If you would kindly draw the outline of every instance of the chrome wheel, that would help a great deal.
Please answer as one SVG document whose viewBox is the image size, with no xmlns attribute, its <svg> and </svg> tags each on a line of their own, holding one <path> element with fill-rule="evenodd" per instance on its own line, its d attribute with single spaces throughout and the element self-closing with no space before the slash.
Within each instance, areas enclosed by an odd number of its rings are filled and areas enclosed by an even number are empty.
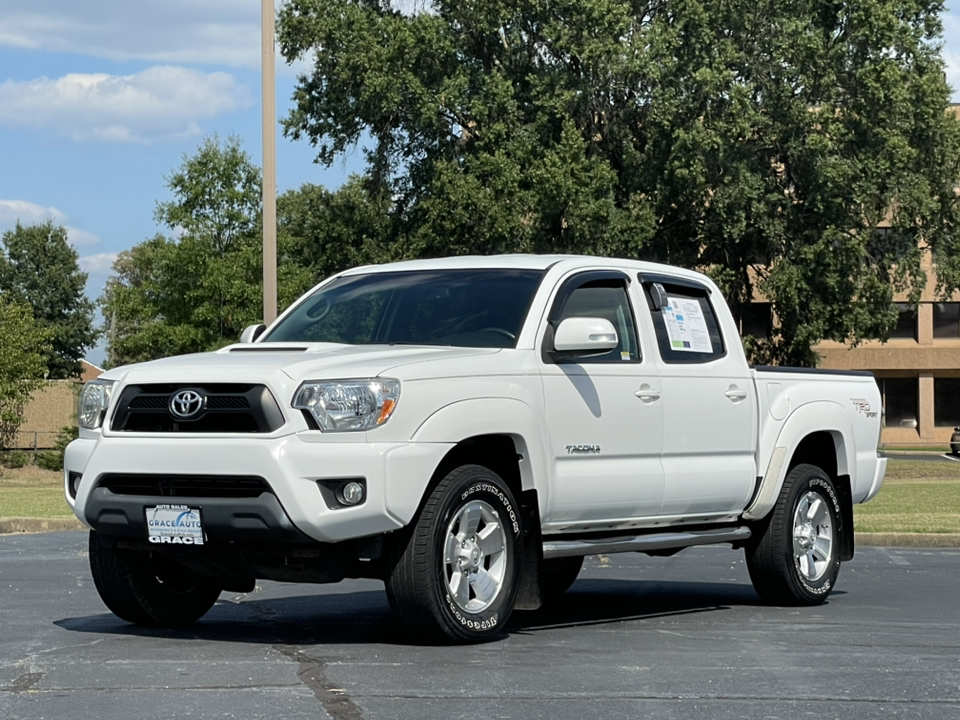
<svg viewBox="0 0 960 720">
<path fill-rule="evenodd" d="M 834 540 L 834 529 L 826 500 L 820 493 L 809 491 L 800 498 L 796 506 L 793 525 L 793 553 L 798 572 L 809 582 L 816 582 L 824 576 L 833 564 Z"/>
<path fill-rule="evenodd" d="M 447 527 L 444 554 L 445 583 L 450 596 L 460 609 L 469 613 L 479 613 L 489 607 L 497 598 L 503 585 L 507 567 L 507 539 L 500 515 L 492 506 L 482 500 L 473 500 L 459 508 Z"/>
</svg>

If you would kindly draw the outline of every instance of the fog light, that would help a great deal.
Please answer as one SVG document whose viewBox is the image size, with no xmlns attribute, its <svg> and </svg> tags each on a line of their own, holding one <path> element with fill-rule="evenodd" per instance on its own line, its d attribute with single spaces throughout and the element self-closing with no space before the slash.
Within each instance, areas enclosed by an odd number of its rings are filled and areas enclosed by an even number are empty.
<svg viewBox="0 0 960 720">
<path fill-rule="evenodd" d="M 68 477 L 68 490 L 71 498 L 75 499 L 77 495 L 79 485 L 82 478 L 82 474 L 77 472 L 69 472 Z"/>
<path fill-rule="evenodd" d="M 351 481 L 342 486 L 339 493 L 339 499 L 342 504 L 350 506 L 355 505 L 363 501 L 364 497 L 364 488 L 359 482 Z"/>
</svg>

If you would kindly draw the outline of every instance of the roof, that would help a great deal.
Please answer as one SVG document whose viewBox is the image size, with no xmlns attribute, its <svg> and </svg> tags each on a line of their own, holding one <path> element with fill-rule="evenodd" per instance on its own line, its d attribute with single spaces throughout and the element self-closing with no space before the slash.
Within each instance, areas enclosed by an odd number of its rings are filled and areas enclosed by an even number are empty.
<svg viewBox="0 0 960 720">
<path fill-rule="evenodd" d="M 376 272 L 394 272 L 436 270 L 479 269 L 517 269 L 546 270 L 560 262 L 571 269 L 594 266 L 598 264 L 610 267 L 629 269 L 654 273 L 668 273 L 700 279 L 704 277 L 700 272 L 644 261 L 582 255 L 546 254 L 504 254 L 485 256 L 460 256 L 441 258 L 410 260 L 378 265 L 369 265 L 357 267 L 343 272 L 341 276 L 361 275 Z"/>
</svg>

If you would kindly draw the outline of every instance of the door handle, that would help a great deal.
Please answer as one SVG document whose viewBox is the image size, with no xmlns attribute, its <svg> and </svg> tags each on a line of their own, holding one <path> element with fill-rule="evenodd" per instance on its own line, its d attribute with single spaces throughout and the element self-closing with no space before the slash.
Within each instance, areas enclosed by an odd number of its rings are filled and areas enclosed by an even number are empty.
<svg viewBox="0 0 960 720">
<path fill-rule="evenodd" d="M 636 397 L 640 398 L 644 403 L 650 403 L 660 398 L 661 392 L 657 389 L 651 388 L 648 384 L 643 384 L 635 393 Z"/>
<path fill-rule="evenodd" d="M 735 386 L 731 385 L 729 389 L 725 392 L 725 396 L 729 399 L 734 402 L 738 402 L 747 398 L 748 393 L 746 391 L 739 388 Z"/>
</svg>

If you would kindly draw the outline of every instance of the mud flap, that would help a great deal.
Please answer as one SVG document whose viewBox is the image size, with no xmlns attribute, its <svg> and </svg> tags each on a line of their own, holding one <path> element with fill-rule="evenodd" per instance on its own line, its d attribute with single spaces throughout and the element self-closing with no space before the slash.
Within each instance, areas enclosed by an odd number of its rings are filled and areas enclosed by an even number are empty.
<svg viewBox="0 0 960 720">
<path fill-rule="evenodd" d="M 841 511 L 841 522 L 840 535 L 841 543 L 840 560 L 845 562 L 850 560 L 854 557 L 855 543 L 853 508 L 850 478 L 849 475 L 842 475 L 837 477 L 836 489 L 839 496 Z"/>
<path fill-rule="evenodd" d="M 522 534 L 523 546 L 520 582 L 514 606 L 518 610 L 536 610 L 542 606 L 542 577 L 543 553 L 538 495 L 536 489 L 522 492 L 519 499 L 522 519 Z"/>
</svg>

